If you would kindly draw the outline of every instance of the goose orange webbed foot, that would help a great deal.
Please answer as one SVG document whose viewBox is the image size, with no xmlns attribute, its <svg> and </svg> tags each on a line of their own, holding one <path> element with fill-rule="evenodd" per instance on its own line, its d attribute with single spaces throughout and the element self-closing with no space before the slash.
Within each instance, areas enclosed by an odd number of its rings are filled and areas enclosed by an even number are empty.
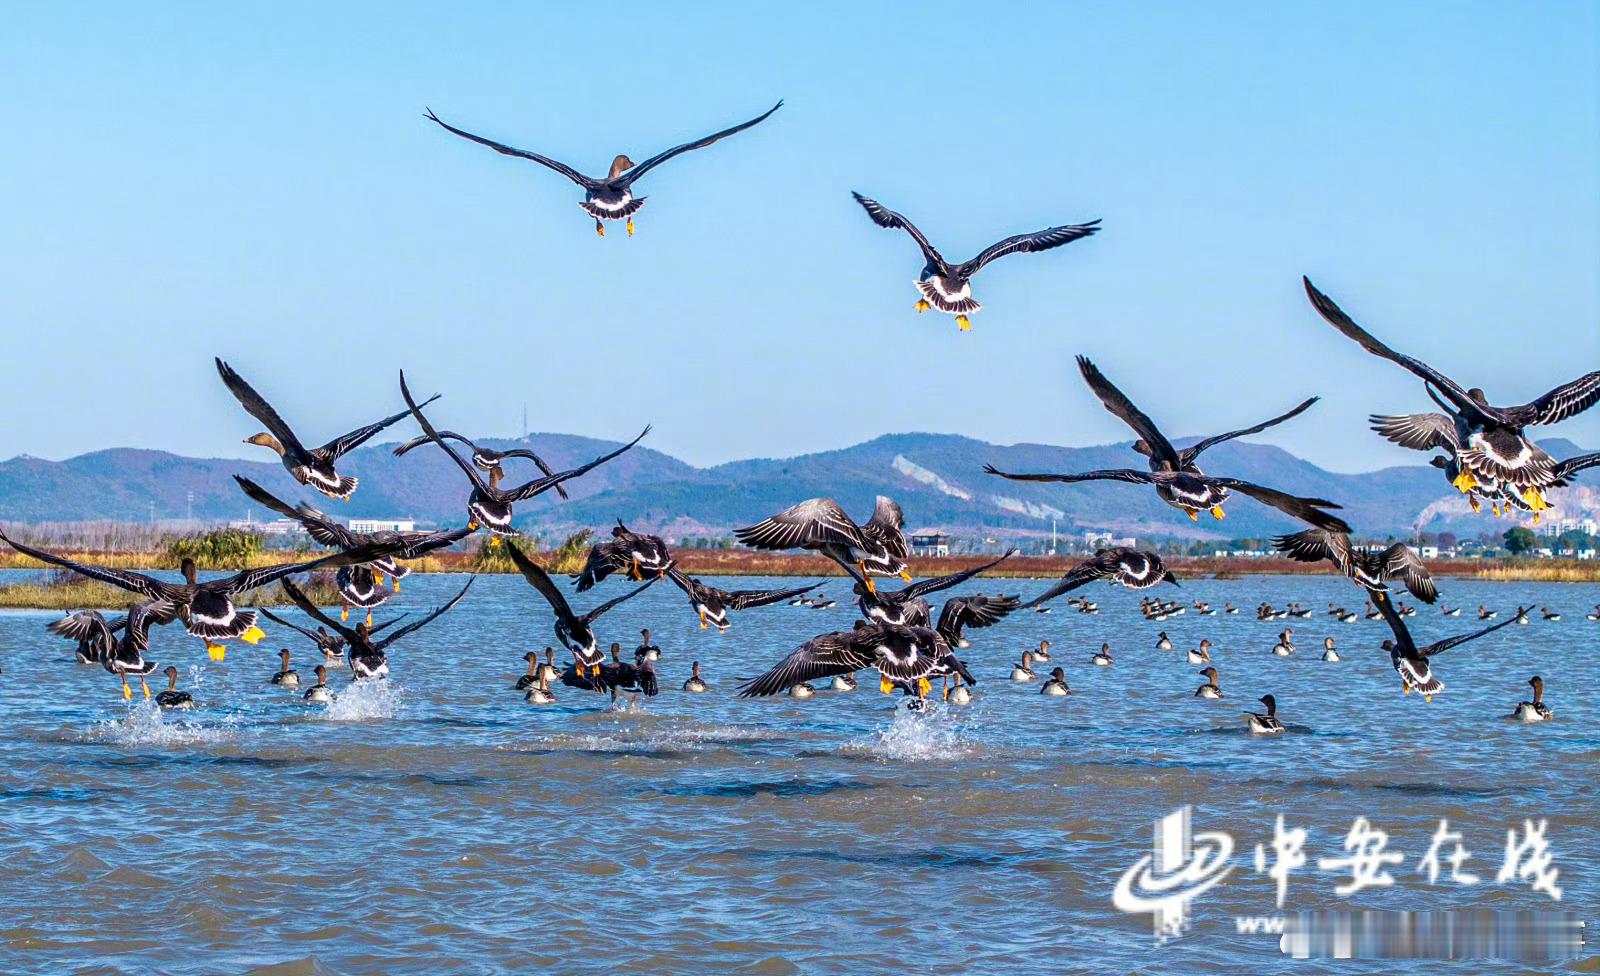
<svg viewBox="0 0 1600 976">
<path fill-rule="evenodd" d="M 605 235 L 604 227 L 601 221 L 597 219 L 595 223 L 596 235 L 603 238 Z"/>
<path fill-rule="evenodd" d="M 971 326 L 970 319 L 965 315 L 957 315 L 956 322 L 960 331 L 971 331 Z"/>
<path fill-rule="evenodd" d="M 919 314 L 928 311 L 932 306 L 927 300 L 919 300 L 915 303 L 914 308 Z"/>
<path fill-rule="evenodd" d="M 633 236 L 635 231 L 634 223 L 630 216 L 626 222 L 626 230 L 629 237 Z"/>
</svg>

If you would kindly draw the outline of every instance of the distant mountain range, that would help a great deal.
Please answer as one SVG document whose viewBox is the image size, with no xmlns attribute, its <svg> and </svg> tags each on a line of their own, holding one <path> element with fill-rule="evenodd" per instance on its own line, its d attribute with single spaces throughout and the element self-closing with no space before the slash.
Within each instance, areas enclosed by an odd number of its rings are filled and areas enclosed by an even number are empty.
<svg viewBox="0 0 1600 976">
<path fill-rule="evenodd" d="M 863 520 L 880 493 L 901 501 L 911 530 L 943 531 L 959 538 L 1016 538 L 1049 536 L 1054 521 L 1065 536 L 1103 530 L 1142 537 L 1255 538 L 1294 527 L 1287 517 L 1240 496 L 1230 502 L 1225 520 L 1191 522 L 1157 500 L 1150 489 L 1117 483 L 1067 485 L 1017 483 L 982 474 L 985 462 L 1012 471 L 1073 471 L 1142 465 L 1127 443 L 1077 449 L 1031 444 L 1000 446 L 961 436 L 911 433 L 887 435 L 849 448 L 779 460 L 751 459 L 700 469 L 642 445 L 568 485 L 572 500 L 563 503 L 553 492 L 517 508 L 519 528 L 550 533 L 610 525 L 616 519 L 675 538 L 720 537 L 805 498 L 830 495 Z M 441 525 L 462 523 L 467 486 L 462 473 L 437 450 L 425 447 L 396 459 L 391 444 L 362 447 L 341 462 L 340 469 L 362 479 L 351 503 L 334 502 L 296 484 L 275 460 L 201 459 L 136 448 L 104 450 L 57 462 L 22 456 L 0 463 L 0 520 L 22 522 L 175 519 L 213 521 L 268 517 L 240 494 L 231 475 L 247 475 L 289 501 L 307 500 L 338 517 L 411 517 Z M 1363 536 L 1407 535 L 1419 527 L 1470 534 L 1503 529 L 1487 512 L 1475 517 L 1438 471 L 1421 463 L 1353 475 L 1329 472 L 1274 446 L 1234 442 L 1211 449 L 1203 459 L 1206 470 L 1339 502 L 1346 518 Z M 533 434 L 525 441 L 487 439 L 496 448 L 532 444 L 558 471 L 616 447 L 615 443 L 562 434 Z M 1600 491 L 1582 484 L 1553 495 L 1558 517 L 1593 517 L 1600 509 Z M 1540 444 L 1559 459 L 1583 452 L 1568 440 L 1550 439 Z M 532 467 L 517 461 L 513 481 Z"/>
</svg>

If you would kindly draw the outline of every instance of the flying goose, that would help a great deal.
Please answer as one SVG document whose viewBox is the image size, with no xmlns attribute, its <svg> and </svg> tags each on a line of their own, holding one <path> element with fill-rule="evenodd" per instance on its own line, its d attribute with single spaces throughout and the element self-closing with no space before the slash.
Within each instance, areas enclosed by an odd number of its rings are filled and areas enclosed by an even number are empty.
<svg viewBox="0 0 1600 976">
<path fill-rule="evenodd" d="M 888 209 L 859 193 L 852 193 L 853 197 L 879 227 L 890 229 L 903 229 L 916 241 L 925 258 L 925 265 L 915 285 L 923 297 L 914 305 L 919 313 L 932 308 L 954 315 L 959 329 L 967 332 L 971 327 L 969 317 L 983 307 L 972 297 L 970 279 L 989 262 L 1008 254 L 1044 251 L 1090 236 L 1099 230 L 1098 220 L 1083 224 L 1051 227 L 1040 231 L 1009 237 L 986 248 L 969 261 L 953 264 L 947 261 L 914 224 L 899 213 Z"/>
<path fill-rule="evenodd" d="M 605 178 L 590 177 L 561 162 L 533 152 L 517 149 L 473 134 L 445 123 L 428 108 L 426 117 L 451 133 L 492 149 L 499 153 L 539 163 L 570 179 L 584 190 L 585 198 L 579 205 L 594 219 L 597 235 L 604 237 L 603 220 L 625 220 L 627 232 L 631 237 L 634 231 L 632 217 L 644 204 L 646 197 L 633 195 L 632 185 L 653 168 L 682 153 L 707 147 L 721 139 L 753 127 L 766 119 L 784 104 L 781 100 L 768 111 L 751 120 L 667 150 L 636 164 L 626 154 L 615 157 Z"/>
<path fill-rule="evenodd" d="M 246 411 L 262 423 L 268 430 L 248 437 L 244 442 L 269 448 L 279 455 L 283 465 L 299 483 L 310 486 L 326 496 L 347 501 L 358 485 L 358 478 L 338 474 L 334 464 L 339 458 L 364 443 L 373 436 L 407 416 L 408 411 L 403 411 L 340 436 L 319 447 L 307 449 L 294 432 L 269 403 L 223 360 L 216 358 L 215 364 L 224 383 Z M 437 394 L 424 403 L 438 399 Z"/>
</svg>

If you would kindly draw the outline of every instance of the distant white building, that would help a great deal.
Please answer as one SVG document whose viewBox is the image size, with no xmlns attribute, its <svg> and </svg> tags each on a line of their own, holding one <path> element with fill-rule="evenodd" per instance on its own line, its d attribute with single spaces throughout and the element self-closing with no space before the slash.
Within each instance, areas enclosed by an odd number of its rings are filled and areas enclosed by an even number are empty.
<svg viewBox="0 0 1600 976">
<path fill-rule="evenodd" d="M 912 555 L 928 557 L 944 557 L 949 555 L 950 551 L 949 545 L 950 536 L 940 533 L 929 533 L 925 534 L 914 534 L 908 537 L 908 546 Z"/>
<path fill-rule="evenodd" d="M 282 518 L 269 522 L 258 522 L 249 518 L 234 521 L 229 522 L 228 528 L 262 535 L 273 536 L 286 536 L 305 533 L 305 529 L 298 521 Z"/>
<path fill-rule="evenodd" d="M 1429 546 L 1425 545 L 1420 547 L 1419 551 L 1420 557 L 1426 560 L 1440 558 L 1440 549 L 1436 546 Z"/>
<path fill-rule="evenodd" d="M 1084 535 L 1084 542 L 1086 547 L 1091 550 L 1121 547 L 1132 548 L 1136 545 L 1136 539 L 1132 537 L 1114 537 L 1109 531 L 1086 531 Z"/>
<path fill-rule="evenodd" d="M 352 518 L 349 522 L 349 527 L 352 532 L 360 534 L 379 532 L 384 531 L 409 532 L 415 531 L 416 522 L 414 518 L 368 519 L 358 519 Z"/>
</svg>

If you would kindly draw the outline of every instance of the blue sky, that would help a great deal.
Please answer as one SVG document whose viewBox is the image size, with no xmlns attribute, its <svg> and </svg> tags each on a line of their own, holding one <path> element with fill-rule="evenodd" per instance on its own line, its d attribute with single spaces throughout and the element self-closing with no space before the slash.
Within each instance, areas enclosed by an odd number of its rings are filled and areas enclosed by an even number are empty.
<svg viewBox="0 0 1600 976">
<path fill-rule="evenodd" d="M 1538 4 L 1156 5 L 704 5 L 668 12 L 663 5 L 505 9 L 396 5 L 14 7 L 0 49 L 10 137 L 0 159 L 0 317 L 8 350 L 0 453 L 62 457 L 119 444 L 238 456 L 254 429 L 216 380 L 210 357 L 224 355 L 316 440 L 399 408 L 396 369 L 445 396 L 432 415 L 457 430 L 514 435 L 526 404 L 532 428 L 620 438 L 653 421 L 650 445 L 698 464 L 840 447 L 892 430 L 952 431 L 999 442 L 1100 443 L 1128 436 L 1082 387 L 1071 356 L 1088 353 L 1173 434 L 1205 433 L 1256 421 L 1317 392 L 1323 403 L 1269 439 L 1338 471 L 1420 460 L 1364 430 L 1367 412 L 1427 409 L 1419 383 L 1339 337 L 1308 309 L 1298 279 L 1306 272 L 1376 334 L 1510 403 L 1600 365 L 1600 34 L 1592 4 Z M 600 172 L 618 151 L 636 158 L 757 114 L 781 96 L 788 104 L 761 127 L 652 172 L 636 235 L 596 238 L 565 179 L 454 138 L 421 118 L 426 105 L 454 124 Z M 875 228 L 848 197 L 855 188 L 909 214 L 947 253 L 960 258 L 1009 233 L 1102 217 L 1102 234 L 1051 253 L 1005 258 L 979 276 L 973 333 L 912 309 L 919 256 L 908 237 Z M 1600 448 L 1600 410 L 1551 431 Z"/>
</svg>

